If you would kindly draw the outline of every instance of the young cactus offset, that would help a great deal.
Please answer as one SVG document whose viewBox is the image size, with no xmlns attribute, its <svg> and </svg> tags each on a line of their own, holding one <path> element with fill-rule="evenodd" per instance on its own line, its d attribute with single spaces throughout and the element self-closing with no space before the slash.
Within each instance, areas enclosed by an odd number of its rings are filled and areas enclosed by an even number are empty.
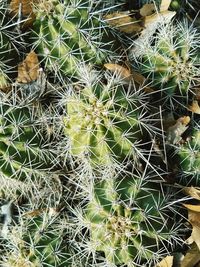
<svg viewBox="0 0 200 267">
<path fill-rule="evenodd" d="M 176 147 L 176 151 L 175 156 L 177 157 L 176 162 L 178 162 L 179 173 L 177 182 L 181 184 L 186 185 L 200 186 L 200 127 L 196 125 L 192 130 L 191 134 L 182 145 Z"/>
<path fill-rule="evenodd" d="M 136 143 L 141 139 L 142 110 L 145 105 L 141 100 L 142 93 L 135 91 L 134 93 L 134 88 L 130 88 L 126 91 L 125 87 L 121 83 L 115 84 L 113 78 L 106 84 L 97 79 L 95 80 L 87 83 L 83 89 L 78 93 L 71 90 L 71 92 L 64 100 L 66 103 L 66 114 L 64 117 L 64 130 L 69 141 L 70 151 L 72 155 L 81 158 L 87 158 L 93 167 L 98 167 L 102 165 L 106 166 L 111 165 L 115 162 L 117 163 L 130 158 L 137 158 L 138 155 L 134 151 Z"/>
<path fill-rule="evenodd" d="M 35 11 L 36 15 L 36 20 L 33 29 L 34 40 L 36 51 L 43 59 L 46 68 L 55 73 L 70 77 L 76 78 L 76 70 L 81 63 L 96 65 L 100 65 L 113 55 L 117 55 L 112 51 L 115 50 L 113 43 L 113 38 L 108 34 L 109 30 L 99 11 L 92 10 L 99 5 L 92 0 L 66 0 L 62 1 L 58 0 L 44 0 L 38 4 Z"/>
<path fill-rule="evenodd" d="M 172 216 L 172 205 L 169 196 L 160 191 L 159 185 L 145 181 L 142 177 L 135 176 L 118 177 L 117 179 L 108 179 L 95 183 L 93 191 L 93 196 L 86 207 L 85 216 L 85 223 L 88 228 L 90 236 L 90 246 L 95 250 L 104 253 L 108 266 L 154 266 L 158 260 L 168 254 L 175 244 L 178 239 L 178 232 L 181 228 L 177 225 L 173 224 Z"/>
<path fill-rule="evenodd" d="M 192 87 L 199 82 L 199 76 L 200 72 L 199 67 L 200 60 L 198 55 L 200 42 L 199 35 L 195 30 L 185 25 L 181 24 L 174 26 L 170 24 L 161 28 L 160 29 L 156 37 L 153 38 L 153 44 L 145 48 L 145 53 L 141 57 L 136 59 L 138 70 L 151 82 L 153 87 L 160 91 L 165 98 L 172 100 L 178 97 L 183 97 L 187 99 L 189 92 L 192 91 Z"/>
<path fill-rule="evenodd" d="M 72 267 L 72 262 L 70 259 L 71 256 L 66 244 L 67 240 L 66 236 L 67 232 L 66 228 L 66 223 L 64 219 L 60 219 L 57 212 L 52 208 L 50 208 L 45 211 L 37 210 L 23 214 L 19 221 L 19 224 L 11 227 L 10 232 L 7 238 L 8 245 L 7 246 L 7 253 L 1 263 L 2 267 L 45 267 Z"/>
<path fill-rule="evenodd" d="M 23 108 L 1 103 L 0 108 L 0 166 L 1 188 L 9 191 L 9 192 L 18 190 L 23 192 L 24 189 L 32 184 L 35 186 L 40 183 L 53 166 L 53 156 L 39 128 L 39 126 L 34 120 L 34 116 L 27 107 L 21 107 Z"/>
</svg>

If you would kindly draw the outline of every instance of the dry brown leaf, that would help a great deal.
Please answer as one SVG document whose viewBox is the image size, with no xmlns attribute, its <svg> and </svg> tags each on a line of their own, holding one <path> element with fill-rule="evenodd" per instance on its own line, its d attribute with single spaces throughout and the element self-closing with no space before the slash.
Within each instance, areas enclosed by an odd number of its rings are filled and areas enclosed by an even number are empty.
<svg viewBox="0 0 200 267">
<path fill-rule="evenodd" d="M 179 118 L 174 125 L 169 127 L 166 132 L 167 140 L 167 142 L 171 144 L 175 144 L 181 141 L 182 139 L 181 135 L 186 131 L 188 127 L 187 125 L 188 125 L 190 121 L 190 117 L 188 116 L 184 116 L 180 118 Z"/>
<path fill-rule="evenodd" d="M 11 12 L 15 15 L 17 15 L 19 11 L 20 7 L 21 9 L 21 11 L 23 16 L 27 16 L 31 15 L 33 11 L 32 6 L 33 8 L 33 4 L 35 4 L 39 1 L 35 0 L 11 0 L 10 5 Z"/>
<path fill-rule="evenodd" d="M 155 266 L 157 267 L 172 267 L 173 265 L 173 256 L 167 256 L 157 265 Z"/>
<path fill-rule="evenodd" d="M 131 34 L 140 32 L 143 28 L 140 23 L 142 22 L 136 19 L 137 18 L 132 17 L 125 13 L 119 12 L 114 12 L 116 13 L 109 14 L 105 16 L 106 21 L 112 26 L 118 29 L 122 32 L 129 34 Z"/>
<path fill-rule="evenodd" d="M 153 4 L 145 4 L 145 6 L 144 4 L 140 10 L 140 15 L 143 17 L 151 15 L 155 12 L 155 5 Z"/>
<path fill-rule="evenodd" d="M 192 226 L 192 230 L 191 237 L 193 240 L 197 245 L 200 250 L 200 247 L 200 205 L 183 204 L 188 210 L 188 219 L 190 223 Z M 200 253 L 200 251 L 199 250 L 199 255 Z"/>
<path fill-rule="evenodd" d="M 184 193 L 194 198 L 195 199 L 200 200 L 200 189 L 199 187 L 195 187 L 191 186 L 192 187 L 184 187 L 183 190 Z"/>
<path fill-rule="evenodd" d="M 195 205 L 187 204 L 183 204 L 183 206 L 184 206 L 190 211 L 200 213 L 200 209 L 200 205 Z M 200 218 L 200 214 L 199 215 L 199 220 Z M 200 224 L 200 221 L 199 222 Z"/>
<path fill-rule="evenodd" d="M 129 69 L 117 64 L 108 63 L 103 65 L 105 66 L 104 67 L 109 70 L 113 72 L 118 74 L 124 81 L 129 83 L 132 79 L 134 81 L 139 85 L 144 87 L 144 91 L 149 93 L 154 91 L 153 89 L 147 86 L 144 86 L 146 80 L 146 78 L 142 75 L 139 73 L 134 71 L 130 71 Z"/>
<path fill-rule="evenodd" d="M 200 114 L 200 107 L 198 103 L 198 101 L 194 100 L 196 101 L 193 101 L 191 106 L 188 106 L 188 110 L 194 113 L 199 114 Z"/>
<path fill-rule="evenodd" d="M 132 79 L 132 75 L 129 69 L 126 68 L 118 64 L 108 63 L 103 65 L 105 66 L 104 67 L 114 73 L 115 73 L 120 76 L 120 78 L 124 79 L 128 81 L 131 81 Z"/>
<path fill-rule="evenodd" d="M 141 74 L 137 72 L 133 71 L 132 72 L 132 76 L 134 81 L 140 85 L 143 86 L 145 84 L 146 78 Z M 154 92 L 154 89 L 148 86 L 144 86 L 144 91 L 148 93 Z"/>
<path fill-rule="evenodd" d="M 160 12 L 168 10 L 169 7 L 171 3 L 171 0 L 162 0 L 160 7 L 160 11 L 162 11 Z"/>
<path fill-rule="evenodd" d="M 196 266 L 196 265 L 200 260 L 200 255 L 199 250 L 196 244 L 197 243 L 193 243 L 190 248 L 181 262 L 181 263 L 180 267 L 192 267 Z"/>
<path fill-rule="evenodd" d="M 144 25 L 145 29 L 144 31 L 148 29 L 153 29 L 151 28 L 156 29 L 158 25 L 158 24 L 164 20 L 166 23 L 171 21 L 171 20 L 174 16 L 176 13 L 176 12 L 165 10 L 167 11 L 164 11 L 157 13 L 154 14 L 149 16 L 146 16 L 144 20 Z M 145 32 L 141 33 L 144 34 L 144 33 Z"/>
<path fill-rule="evenodd" d="M 26 57 L 24 61 L 18 65 L 18 73 L 17 82 L 20 83 L 29 83 L 33 81 L 37 80 L 39 73 L 39 61 L 37 55 L 34 51 L 31 51 Z"/>
<path fill-rule="evenodd" d="M 55 208 L 46 208 L 42 209 L 37 209 L 29 211 L 23 214 L 23 216 L 28 217 L 33 217 L 38 216 L 45 212 L 49 214 L 47 215 L 53 216 L 57 214 L 58 214 L 58 210 Z"/>
</svg>

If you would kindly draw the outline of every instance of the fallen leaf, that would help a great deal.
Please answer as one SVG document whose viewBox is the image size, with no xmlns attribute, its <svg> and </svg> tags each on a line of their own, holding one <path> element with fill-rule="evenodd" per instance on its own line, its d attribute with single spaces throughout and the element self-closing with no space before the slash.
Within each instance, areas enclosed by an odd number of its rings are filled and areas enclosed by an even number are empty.
<svg viewBox="0 0 200 267">
<path fill-rule="evenodd" d="M 194 91 L 195 97 L 197 101 L 200 101 L 200 87 L 196 87 L 193 91 Z"/>
<path fill-rule="evenodd" d="M 195 205 L 187 204 L 183 204 L 183 206 L 185 206 L 189 211 L 193 211 L 198 213 L 200 212 L 200 205 Z M 200 218 L 200 214 L 199 214 L 199 218 Z M 200 224 L 200 221 L 199 222 Z"/>
<path fill-rule="evenodd" d="M 144 4 L 140 10 L 140 15 L 143 17 L 151 15 L 154 13 L 155 13 L 155 5 L 153 4 L 145 4 L 145 6 Z"/>
<path fill-rule="evenodd" d="M 192 226 L 192 231 L 191 236 L 193 240 L 197 245 L 200 250 L 200 247 L 200 205 L 183 204 L 188 210 L 188 219 L 189 221 Z M 199 255 L 200 253 L 200 251 L 199 250 Z"/>
<path fill-rule="evenodd" d="M 191 186 L 192 187 L 184 187 L 183 190 L 184 193 L 194 198 L 195 199 L 200 200 L 200 189 L 199 187 L 195 187 Z"/>
<path fill-rule="evenodd" d="M 179 118 L 174 125 L 169 127 L 166 132 L 166 134 L 167 142 L 171 144 L 175 144 L 181 141 L 182 137 L 180 136 L 187 130 L 189 122 L 190 122 L 190 117 L 188 116 L 184 116 L 180 118 Z"/>
<path fill-rule="evenodd" d="M 144 87 L 144 91 L 148 93 L 154 92 L 154 89 L 150 87 L 145 85 L 145 87 L 144 85 L 146 80 L 146 78 L 141 74 L 137 72 L 133 71 L 131 72 L 132 74 L 133 80 L 140 85 L 143 86 L 144 86 Z"/>
<path fill-rule="evenodd" d="M 122 32 L 129 34 L 136 33 L 140 32 L 143 28 L 141 24 L 141 20 L 136 19 L 135 17 L 131 17 L 129 14 L 120 12 L 114 12 L 116 13 L 109 14 L 104 17 L 109 24 L 114 27 L 118 29 Z"/>
<path fill-rule="evenodd" d="M 180 267 L 194 267 L 200 260 L 200 255 L 198 247 L 195 242 L 191 245 L 191 246 L 187 253 L 186 254 L 181 262 Z"/>
<path fill-rule="evenodd" d="M 157 267 L 172 267 L 173 265 L 173 256 L 167 256 L 157 265 L 155 266 Z"/>
<path fill-rule="evenodd" d="M 200 107 L 198 103 L 198 101 L 194 100 L 196 101 L 193 101 L 191 106 L 188 106 L 188 110 L 194 113 L 199 114 L 200 114 Z"/>
<path fill-rule="evenodd" d="M 33 81 L 37 80 L 39 73 L 39 61 L 37 55 L 34 51 L 31 51 L 26 57 L 24 61 L 18 65 L 18 73 L 17 82 L 20 83 L 29 83 Z"/>
<path fill-rule="evenodd" d="M 161 4 L 160 5 L 160 11 L 164 11 L 168 10 L 169 7 L 171 3 L 171 0 L 162 0 Z"/>
<path fill-rule="evenodd" d="M 132 75 L 129 69 L 126 68 L 118 64 L 106 63 L 108 64 L 104 64 L 104 67 L 114 73 L 115 73 L 120 76 L 120 78 L 124 79 L 128 81 L 131 81 L 132 79 Z"/>
<path fill-rule="evenodd" d="M 143 86 L 144 86 L 144 91 L 149 93 L 155 91 L 150 87 L 145 85 L 146 78 L 142 75 L 139 73 L 134 71 L 130 71 L 129 69 L 117 64 L 107 63 L 108 64 L 104 64 L 104 67 L 109 70 L 119 75 L 124 81 L 128 83 L 132 80 L 136 82 L 138 85 Z"/>
<path fill-rule="evenodd" d="M 31 0 L 33 1 L 27 0 L 11 0 L 10 4 L 10 8 L 11 12 L 15 15 L 19 15 L 18 14 L 20 11 L 20 9 L 23 16 L 30 16 L 32 14 L 33 10 L 33 4 L 39 2 L 36 0 Z"/>
</svg>

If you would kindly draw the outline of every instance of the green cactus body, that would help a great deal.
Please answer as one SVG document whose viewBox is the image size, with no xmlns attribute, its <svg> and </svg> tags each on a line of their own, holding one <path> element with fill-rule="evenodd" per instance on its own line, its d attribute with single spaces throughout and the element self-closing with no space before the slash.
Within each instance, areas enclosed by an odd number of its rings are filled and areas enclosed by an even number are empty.
<svg viewBox="0 0 200 267">
<path fill-rule="evenodd" d="M 52 166 L 53 166 L 52 155 L 46 146 L 44 139 L 38 128 L 39 126 L 33 124 L 35 123 L 29 109 L 25 107 L 21 108 L 17 108 L 6 104 L 1 104 L 0 109 L 0 166 L 1 186 L 5 187 L 9 190 L 13 189 L 16 190 L 20 189 L 22 185 L 39 182 L 45 172 L 49 171 Z"/>
<path fill-rule="evenodd" d="M 181 170 L 180 174 L 181 178 L 178 182 L 182 184 L 187 185 L 200 186 L 200 129 L 198 128 L 193 128 L 191 136 L 184 144 L 177 148 L 177 153 L 179 160 L 179 166 Z"/>
<path fill-rule="evenodd" d="M 8 1 L 2 0 L 0 0 L 0 89 L 4 89 L 5 90 L 9 85 L 10 78 L 14 77 L 13 76 L 13 72 L 16 71 L 16 59 L 18 58 L 17 49 L 17 45 L 21 42 L 22 44 L 22 40 L 20 41 L 20 37 L 15 28 L 16 24 L 16 21 L 9 15 Z"/>
<path fill-rule="evenodd" d="M 139 178 L 135 176 L 122 178 L 118 180 L 105 180 L 94 185 L 94 192 L 93 197 L 86 208 L 85 216 L 90 232 L 90 240 L 93 246 L 98 251 L 104 252 L 107 261 L 116 265 L 124 264 L 128 266 L 135 266 L 135 264 L 142 264 L 148 261 L 150 267 L 150 262 L 156 262 L 159 258 L 168 253 L 167 249 L 168 245 L 173 245 L 173 228 L 168 215 L 167 208 L 164 208 L 168 201 L 161 193 L 155 184 L 143 181 Z"/>
<path fill-rule="evenodd" d="M 129 157 L 133 157 L 133 147 L 135 142 L 140 138 L 141 134 L 139 126 L 139 118 L 141 110 L 137 97 L 133 95 L 128 96 L 122 85 L 105 85 L 100 82 L 95 82 L 95 83 L 87 86 L 78 94 L 73 92 L 66 100 L 67 116 L 64 117 L 65 133 L 70 139 L 71 155 L 78 156 L 88 157 L 93 166 L 98 165 L 107 165 L 111 164 L 116 160 L 121 161 Z"/>
<path fill-rule="evenodd" d="M 146 47 L 145 52 L 138 61 L 137 67 L 142 74 L 147 77 L 154 87 L 161 91 L 165 95 L 172 98 L 176 95 L 186 97 L 194 84 L 198 81 L 199 71 L 198 64 L 199 66 L 198 50 L 199 38 L 195 31 L 190 30 L 184 25 L 179 24 L 176 26 L 169 25 L 161 29 L 158 34 L 154 39 L 155 43 Z"/>
<path fill-rule="evenodd" d="M 49 70 L 66 75 L 71 77 L 76 75 L 76 70 L 80 64 L 101 64 L 111 55 L 114 48 L 112 43 L 113 43 L 107 33 L 108 30 L 102 17 L 98 13 L 92 12 L 94 2 L 92 1 L 79 0 L 71 1 L 67 0 L 63 1 L 55 0 L 47 0 L 42 3 L 44 4 L 39 4 L 36 13 L 36 20 L 34 24 L 34 36 L 36 51 L 44 59 L 45 65 Z"/>
<path fill-rule="evenodd" d="M 25 214 L 20 220 L 20 224 L 12 227 L 8 236 L 8 241 L 13 248 L 12 252 L 7 254 L 4 259 L 1 266 L 24 267 L 65 267 L 70 266 L 70 254 L 67 247 L 66 242 L 64 239 L 66 234 L 64 228 L 59 224 L 64 222 L 58 217 L 56 212 L 52 208 L 47 211 L 39 211 L 37 210 L 32 212 L 31 216 Z"/>
</svg>

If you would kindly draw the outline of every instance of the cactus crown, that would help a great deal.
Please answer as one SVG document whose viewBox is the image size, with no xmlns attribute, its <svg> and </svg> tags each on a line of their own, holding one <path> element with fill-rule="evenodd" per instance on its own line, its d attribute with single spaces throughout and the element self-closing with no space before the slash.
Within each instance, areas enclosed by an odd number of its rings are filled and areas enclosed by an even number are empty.
<svg viewBox="0 0 200 267">
<path fill-rule="evenodd" d="M 134 154 L 134 146 L 138 141 L 141 135 L 140 127 L 141 123 L 140 119 L 143 107 L 140 101 L 142 99 L 141 94 L 137 92 L 131 87 L 128 89 L 121 84 L 115 84 L 114 80 L 112 79 L 106 84 L 97 79 L 89 82 L 77 93 L 72 90 L 70 94 L 63 99 L 66 103 L 66 116 L 64 116 L 64 130 L 67 137 L 69 138 L 71 154 L 80 157 L 87 157 L 93 166 L 97 165 L 109 165 L 115 162 L 121 162 L 125 159 L 137 157 L 138 155 Z"/>
</svg>

